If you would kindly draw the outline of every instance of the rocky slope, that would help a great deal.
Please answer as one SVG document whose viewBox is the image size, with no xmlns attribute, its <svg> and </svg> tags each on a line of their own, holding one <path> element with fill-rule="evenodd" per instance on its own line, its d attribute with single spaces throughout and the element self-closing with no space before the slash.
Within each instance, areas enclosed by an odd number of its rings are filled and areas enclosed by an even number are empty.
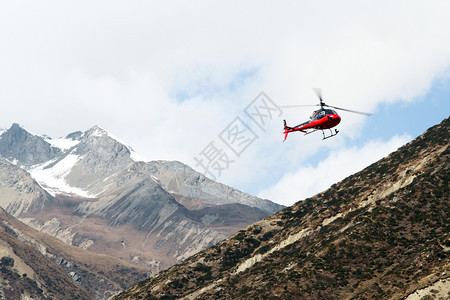
<svg viewBox="0 0 450 300">
<path fill-rule="evenodd" d="M 84 132 L 75 132 L 61 139 L 51 139 L 47 137 L 33 135 L 17 124 L 14 124 L 0 135 L 0 206 L 23 222 L 68 244 L 97 253 L 109 255 L 147 269 L 155 273 L 216 243 L 242 228 L 282 208 L 275 203 L 254 197 L 210 180 L 182 163 L 157 161 L 147 162 L 140 160 L 131 148 L 97 125 Z"/>
<path fill-rule="evenodd" d="M 12 127 L 1 135 L 0 144 L 0 155 L 9 160 L 18 162 L 22 165 L 26 166 L 30 166 L 48 161 L 54 158 L 61 153 L 61 150 L 53 146 L 40 137 L 32 134 L 23 129 L 20 125 L 15 123 L 11 126 Z"/>
<path fill-rule="evenodd" d="M 446 299 L 450 297 L 450 248 L 449 185 L 450 163 L 449 155 L 450 117 L 385 158 L 313 197 L 300 202 L 250 226 L 212 247 L 135 286 L 114 299 L 353 299 L 418 299 L 423 296 L 429 299 Z"/>
<path fill-rule="evenodd" d="M 0 204 L 5 210 L 14 215 L 30 216 L 41 211 L 45 206 L 52 205 L 56 200 L 41 187 L 26 171 L 0 157 Z"/>
<path fill-rule="evenodd" d="M 0 261 L 1 275 L 0 298 L 7 299 L 106 299 L 146 277 L 147 270 L 135 266 L 113 258 L 85 251 L 73 246 L 68 245 L 54 238 L 30 228 L 7 213 L 0 208 Z"/>
<path fill-rule="evenodd" d="M 71 279 L 67 273 L 55 263 L 48 260 L 33 248 L 22 243 L 11 234 L 3 230 L 0 230 L 0 299 L 93 299 L 88 292 Z"/>
<path fill-rule="evenodd" d="M 212 206 L 225 204 L 238 203 L 258 209 L 269 214 L 279 211 L 282 207 L 275 203 L 265 199 L 261 199 L 239 191 L 233 188 L 214 181 L 197 172 L 188 166 L 180 162 L 174 161 L 152 161 L 147 164 L 149 173 L 156 177 L 159 183 L 179 202 L 189 208 L 198 209 Z"/>
</svg>

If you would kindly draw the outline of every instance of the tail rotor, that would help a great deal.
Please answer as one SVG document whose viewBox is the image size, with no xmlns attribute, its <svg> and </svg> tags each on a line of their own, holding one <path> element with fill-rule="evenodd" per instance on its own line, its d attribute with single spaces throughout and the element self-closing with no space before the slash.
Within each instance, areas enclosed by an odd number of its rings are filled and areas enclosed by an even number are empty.
<svg viewBox="0 0 450 300">
<path fill-rule="evenodd" d="M 284 138 L 283 143 L 287 138 L 288 134 L 290 131 L 289 132 L 290 127 L 287 126 L 286 120 L 283 120 L 284 124 Z"/>
</svg>

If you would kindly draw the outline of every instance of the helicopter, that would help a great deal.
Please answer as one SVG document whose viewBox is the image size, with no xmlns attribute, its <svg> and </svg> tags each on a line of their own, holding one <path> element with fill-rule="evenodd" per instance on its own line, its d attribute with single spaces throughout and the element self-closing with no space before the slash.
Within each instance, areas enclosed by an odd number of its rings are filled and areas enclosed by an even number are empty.
<svg viewBox="0 0 450 300">
<path fill-rule="evenodd" d="M 283 106 L 283 108 L 301 107 L 308 106 L 320 106 L 320 109 L 314 111 L 310 118 L 310 120 L 297 125 L 292 127 L 287 126 L 286 120 L 283 120 L 284 124 L 284 141 L 286 140 L 288 135 L 290 132 L 299 131 L 305 133 L 305 135 L 321 130 L 323 135 L 323 140 L 330 138 L 338 134 L 339 132 L 335 127 L 334 132 L 330 129 L 340 124 L 341 118 L 338 114 L 334 109 L 355 113 L 369 116 L 373 114 L 363 112 L 346 109 L 328 105 L 323 102 L 321 91 L 320 89 L 314 89 L 319 99 L 319 104 L 313 105 L 301 105 Z M 331 132 L 327 135 L 324 133 L 327 129 Z"/>
</svg>

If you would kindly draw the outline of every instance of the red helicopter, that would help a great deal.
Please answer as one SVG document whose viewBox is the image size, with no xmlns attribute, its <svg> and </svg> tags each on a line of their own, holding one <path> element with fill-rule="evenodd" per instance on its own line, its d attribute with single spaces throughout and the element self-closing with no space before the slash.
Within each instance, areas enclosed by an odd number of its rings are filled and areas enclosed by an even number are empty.
<svg viewBox="0 0 450 300">
<path fill-rule="evenodd" d="M 300 124 L 292 127 L 288 126 L 285 119 L 284 122 L 284 142 L 287 138 L 288 133 L 296 131 L 300 131 L 306 134 L 309 134 L 319 130 L 321 130 L 323 135 L 323 140 L 337 135 L 339 131 L 336 128 L 334 134 L 331 129 L 340 123 L 341 119 L 337 112 L 328 108 L 332 108 L 345 111 L 369 116 L 373 114 L 351 110 L 328 105 L 323 102 L 321 93 L 320 89 L 314 89 L 314 90 L 319 98 L 320 103 L 316 105 L 304 105 L 282 106 L 284 108 L 300 107 L 309 106 L 318 106 L 322 107 L 318 110 L 314 111 L 309 121 Z M 326 136 L 324 130 L 327 129 L 330 131 L 330 135 Z"/>
</svg>

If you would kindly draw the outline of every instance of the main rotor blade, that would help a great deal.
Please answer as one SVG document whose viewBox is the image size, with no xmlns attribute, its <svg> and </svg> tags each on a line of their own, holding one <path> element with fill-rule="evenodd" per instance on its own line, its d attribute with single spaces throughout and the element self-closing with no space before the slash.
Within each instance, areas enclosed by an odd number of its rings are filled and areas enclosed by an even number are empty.
<svg viewBox="0 0 450 300">
<path fill-rule="evenodd" d="M 313 88 L 314 91 L 320 100 L 320 102 L 323 102 L 322 93 L 321 89 L 319 88 Z"/>
<path fill-rule="evenodd" d="M 327 105 L 323 102 L 322 92 L 320 88 L 313 88 L 314 92 L 315 92 L 319 99 L 319 105 L 317 105 L 322 107 L 320 108 L 322 108 Z"/>
<path fill-rule="evenodd" d="M 289 108 L 304 107 L 319 106 L 318 104 L 313 104 L 309 105 L 290 105 L 278 106 L 281 108 Z"/>
<path fill-rule="evenodd" d="M 341 108 L 333 106 L 325 105 L 326 106 L 331 108 L 335 108 L 336 109 L 345 111 L 359 114 L 370 116 L 373 114 L 369 113 L 368 113 L 357 111 Z"/>
</svg>

